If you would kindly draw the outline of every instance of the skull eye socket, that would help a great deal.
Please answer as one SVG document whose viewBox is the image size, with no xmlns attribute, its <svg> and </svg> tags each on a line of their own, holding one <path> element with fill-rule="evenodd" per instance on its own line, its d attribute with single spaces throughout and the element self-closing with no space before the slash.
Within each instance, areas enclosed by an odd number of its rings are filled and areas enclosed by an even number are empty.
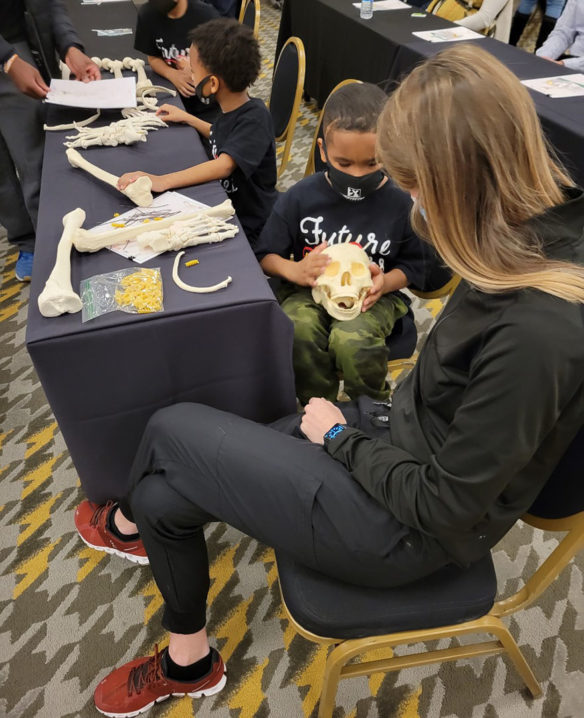
<svg viewBox="0 0 584 718">
<path fill-rule="evenodd" d="M 340 261 L 334 261 L 329 263 L 326 267 L 324 271 L 324 275 L 331 277 L 335 276 L 339 272 L 340 266 Z"/>
<path fill-rule="evenodd" d="M 363 276 L 366 272 L 367 268 L 364 264 L 353 262 L 351 265 L 351 271 L 352 275 L 359 277 L 359 276 Z"/>
</svg>

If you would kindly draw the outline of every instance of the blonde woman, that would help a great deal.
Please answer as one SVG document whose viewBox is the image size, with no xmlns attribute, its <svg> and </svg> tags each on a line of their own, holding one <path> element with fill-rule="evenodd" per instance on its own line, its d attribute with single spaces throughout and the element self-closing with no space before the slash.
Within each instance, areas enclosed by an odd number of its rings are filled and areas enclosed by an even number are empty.
<svg viewBox="0 0 584 718">
<path fill-rule="evenodd" d="M 339 406 L 320 398 L 312 398 L 303 415 L 280 420 L 269 428 L 203 405 L 181 404 L 157 412 L 148 424 L 132 472 L 130 494 L 121 502 L 98 507 L 84 501 L 77 510 L 76 526 L 87 545 L 150 565 L 165 602 L 163 624 L 170 633 L 169 648 L 115 669 L 96 687 L 95 704 L 105 715 L 133 715 L 171 694 L 210 695 L 225 685 L 224 665 L 217 651 L 209 647 L 205 625 L 209 576 L 203 526 L 220 519 L 327 575 L 363 586 L 389 587 L 411 582 L 447 564 L 469 565 L 485 555 L 531 505 L 584 422 L 584 196 L 548 152 L 530 95 L 511 72 L 479 47 L 462 45 L 445 51 L 414 70 L 388 102 L 378 125 L 378 156 L 395 182 L 414 196 L 413 223 L 463 279 L 428 338 L 414 370 L 395 392 L 392 408 L 365 399 Z"/>
</svg>

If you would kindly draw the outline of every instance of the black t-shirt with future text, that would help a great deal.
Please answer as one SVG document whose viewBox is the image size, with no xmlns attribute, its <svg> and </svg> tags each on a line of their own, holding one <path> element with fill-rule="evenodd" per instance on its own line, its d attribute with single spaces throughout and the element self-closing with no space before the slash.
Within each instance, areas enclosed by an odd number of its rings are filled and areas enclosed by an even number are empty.
<svg viewBox="0 0 584 718">
<path fill-rule="evenodd" d="M 189 57 L 190 42 L 188 38 L 189 32 L 196 27 L 212 19 L 219 17 L 219 13 L 214 7 L 199 0 L 188 0 L 187 10 L 183 16 L 178 18 L 171 18 L 157 11 L 147 3 L 139 7 L 134 44 L 135 49 L 147 55 L 161 58 L 170 66 L 175 68 L 177 57 Z M 208 121 L 204 116 L 212 113 L 217 114 L 219 110 L 215 102 L 210 105 L 204 104 L 196 97 L 181 97 L 187 112 L 203 117 Z"/>
<path fill-rule="evenodd" d="M 0 34 L 6 42 L 13 43 L 21 41 L 26 38 L 26 33 L 24 13 L 25 8 L 23 0 L 1 0 L 0 5 Z"/>
<path fill-rule="evenodd" d="M 404 272 L 409 283 L 420 284 L 424 273 L 424 256 L 422 243 L 410 226 L 411 197 L 388 181 L 361 201 L 348 200 L 331 187 L 324 172 L 319 172 L 302 180 L 279 197 L 254 249 L 258 261 L 271 252 L 288 260 L 292 254 L 295 261 L 300 261 L 306 254 L 324 241 L 331 245 L 347 242 L 355 242 L 361 245 L 368 255 L 385 272 L 397 268 Z"/>
<path fill-rule="evenodd" d="M 216 158 L 223 153 L 229 155 L 235 162 L 237 166 L 229 177 L 221 181 L 223 187 L 232 201 L 236 212 L 250 243 L 255 243 L 268 217 L 277 198 L 276 183 L 277 179 L 274 134 L 271 116 L 265 104 L 257 98 L 251 98 L 240 107 L 220 115 L 212 126 L 209 139 L 212 157 Z"/>
</svg>

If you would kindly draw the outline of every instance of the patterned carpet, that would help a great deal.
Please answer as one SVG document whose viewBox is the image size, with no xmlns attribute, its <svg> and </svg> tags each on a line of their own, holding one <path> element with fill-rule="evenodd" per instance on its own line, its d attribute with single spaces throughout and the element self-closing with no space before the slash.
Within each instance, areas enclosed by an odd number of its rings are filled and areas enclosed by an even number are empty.
<svg viewBox="0 0 584 718">
<path fill-rule="evenodd" d="M 0 239 L 0 328 L 2 339 L 0 351 L 0 661 L 0 717 L 91 718 L 98 715 L 92 704 L 93 688 L 109 669 L 151 649 L 163 636 L 160 626 L 161 601 L 149 570 L 85 548 L 73 530 L 73 510 L 82 497 L 76 473 L 24 346 L 29 289 L 14 279 L 15 254 Z M 584 715 L 584 615 L 583 582 L 584 560 L 582 554 L 535 606 L 510 621 L 512 631 L 541 682 L 545 696 L 533 701 L 508 663 L 500 658 L 478 659 L 344 681 L 339 688 L 335 718 L 580 718 Z M 212 573 L 209 618 L 210 635 L 229 665 L 228 687 L 216 697 L 198 700 L 175 699 L 151 709 L 152 718 L 266 718 L 315 717 L 326 653 L 298 636 L 282 616 L 272 551 L 221 523 L 208 528 Z M 501 593 L 517 589 L 521 576 L 552 550 L 556 540 L 519 524 L 497 547 L 495 558 Z M 315 120 L 314 107 L 304 106 L 293 150 L 293 159 L 281 185 L 285 188 L 302 176 Z M 265 97 L 268 89 L 279 14 L 263 3 L 261 37 L 265 68 L 255 93 Z M 422 337 L 440 306 L 436 301 L 416 308 Z"/>
</svg>

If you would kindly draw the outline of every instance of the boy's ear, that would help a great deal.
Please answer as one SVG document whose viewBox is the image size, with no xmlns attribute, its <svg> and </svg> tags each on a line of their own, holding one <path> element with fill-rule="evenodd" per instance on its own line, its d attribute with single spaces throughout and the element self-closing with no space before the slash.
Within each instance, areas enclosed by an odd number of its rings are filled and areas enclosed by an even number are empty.
<svg viewBox="0 0 584 718">
<path fill-rule="evenodd" d="M 211 75 L 207 85 L 209 87 L 210 91 L 212 94 L 216 94 L 219 89 L 220 85 L 218 77 L 214 75 Z"/>
<path fill-rule="evenodd" d="M 317 144 L 319 149 L 321 160 L 325 165 L 327 162 L 326 156 L 324 150 L 324 143 L 322 138 L 318 137 L 317 140 Z"/>
</svg>

